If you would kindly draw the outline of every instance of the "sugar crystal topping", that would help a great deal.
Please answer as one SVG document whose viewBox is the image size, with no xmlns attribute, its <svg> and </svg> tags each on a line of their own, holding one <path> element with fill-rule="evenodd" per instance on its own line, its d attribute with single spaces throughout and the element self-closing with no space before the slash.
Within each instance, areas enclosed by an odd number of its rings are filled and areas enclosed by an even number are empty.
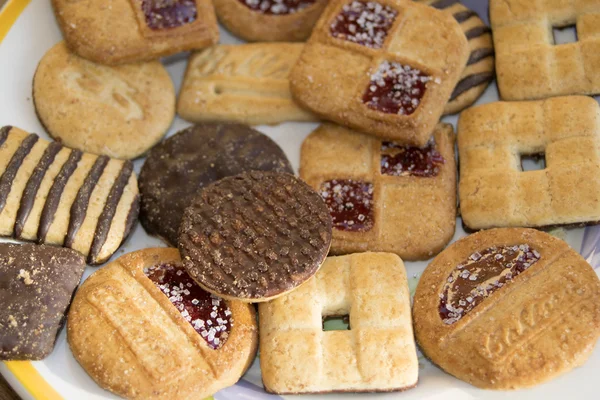
<svg viewBox="0 0 600 400">
<path fill-rule="evenodd" d="M 141 0 L 141 7 L 145 16 L 146 22 L 149 28 L 153 30 L 159 30 L 179 27 L 191 23 L 195 21 L 197 17 L 197 9 L 195 0 Z"/>
<path fill-rule="evenodd" d="M 342 10 L 330 25 L 330 32 L 333 37 L 362 45 L 371 48 L 378 49 L 382 47 L 390 29 L 394 22 L 398 12 L 389 6 L 384 6 L 376 1 L 353 1 L 343 6 Z"/>
<path fill-rule="evenodd" d="M 374 187 L 372 183 L 350 180 L 331 180 L 323 183 L 321 187 L 320 192 L 330 212 L 334 229 L 349 231 L 369 231 L 373 226 L 374 220 L 372 207 Z"/>
<path fill-rule="evenodd" d="M 237 0 L 242 4 L 254 11 L 266 14 L 277 15 L 293 14 L 306 8 L 315 3 L 316 0 Z"/>
<path fill-rule="evenodd" d="M 381 172 L 383 175 L 402 176 L 430 177 L 434 177 L 438 175 L 440 170 L 440 166 L 444 164 L 445 160 L 435 147 L 435 142 L 432 138 L 427 145 L 423 148 L 402 145 L 392 142 L 382 142 L 381 151 Z"/>
<path fill-rule="evenodd" d="M 439 314 L 444 324 L 451 325 L 457 322 L 485 299 L 504 286 L 511 283 L 516 276 L 525 271 L 541 259 L 541 254 L 527 244 L 493 247 L 472 254 L 455 268 L 448 277 L 440 294 Z"/>
<path fill-rule="evenodd" d="M 224 300 L 205 291 L 191 278 L 182 266 L 169 264 L 164 264 L 144 269 L 146 276 L 167 296 L 169 300 L 179 311 L 181 315 L 208 344 L 210 348 L 217 349 L 223 346 L 226 341 L 233 326 L 233 317 L 230 309 Z"/>
</svg>

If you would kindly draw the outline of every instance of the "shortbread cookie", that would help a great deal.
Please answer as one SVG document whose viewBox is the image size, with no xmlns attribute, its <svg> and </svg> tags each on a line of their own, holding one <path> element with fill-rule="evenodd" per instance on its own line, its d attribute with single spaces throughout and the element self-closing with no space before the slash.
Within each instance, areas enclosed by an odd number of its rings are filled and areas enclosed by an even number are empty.
<svg viewBox="0 0 600 400">
<path fill-rule="evenodd" d="M 242 174 L 226 178 L 207 186 L 185 211 L 180 230 L 179 246 L 187 271 L 205 289 L 224 298 L 253 302 L 267 301 L 291 291 L 306 281 L 318 271 L 330 248 L 332 224 L 326 205 L 317 193 L 302 181 L 289 174 L 261 171 L 251 171 Z"/>
<path fill-rule="evenodd" d="M 66 313 L 74 291 L 79 283 L 85 268 L 85 259 L 73 250 L 43 245 L 0 243 L 0 317 L 0 360 L 39 360 L 48 356 L 52 351 L 58 334 L 64 323 Z"/>
<path fill-rule="evenodd" d="M 92 378 L 103 388 L 128 399 L 203 399 L 226 387 L 235 384 L 254 359 L 258 342 L 258 335 L 254 308 L 244 303 L 224 300 L 211 295 L 197 286 L 182 267 L 178 251 L 172 248 L 144 249 L 125 255 L 98 271 L 85 281 L 75 296 L 68 321 L 68 342 L 75 358 Z"/>
<path fill-rule="evenodd" d="M 289 87 L 289 75 L 303 48 L 303 44 L 281 43 L 260 43 L 233 46 L 229 45 L 218 45 L 191 56 L 178 101 L 178 114 L 183 118 L 192 122 L 207 121 L 235 121 L 252 125 L 275 124 L 287 121 L 316 121 L 316 116 L 298 106 L 292 99 Z"/>
<path fill-rule="evenodd" d="M 494 0 L 490 0 L 490 15 L 497 54 L 496 62 L 498 86 L 501 97 L 505 100 L 517 100 L 538 99 L 554 96 L 574 94 L 600 94 L 600 1 Z M 577 39 L 574 43 L 556 44 L 553 35 L 553 28 L 562 28 L 575 25 Z"/>
<path fill-rule="evenodd" d="M 362 251 L 383 251 L 396 253 L 406 260 L 427 259 L 442 250 L 454 235 L 456 216 L 456 168 L 454 150 L 454 134 L 450 125 L 442 124 L 438 125 L 430 142 L 422 149 L 380 140 L 333 124 L 325 124 L 309 135 L 302 145 L 300 171 L 300 177 L 321 194 L 327 204 L 333 220 L 333 238 L 331 251 L 334 255 Z"/>
<path fill-rule="evenodd" d="M 533 386 L 549 380 L 583 364 L 591 353 L 600 335 L 600 282 L 597 275 L 587 262 L 565 242 L 550 235 L 533 229 L 510 228 L 483 231 L 459 240 L 439 255 L 426 269 L 418 285 L 414 300 L 413 315 L 417 340 L 425 355 L 447 372 L 478 387 L 490 389 L 515 389 Z"/>
<path fill-rule="evenodd" d="M 137 219 L 139 200 L 137 182 L 132 163 L 70 149 L 57 142 L 50 142 L 16 128 L 5 127 L 0 130 L 0 236 L 63 246 L 76 250 L 86 256 L 88 264 L 100 264 L 108 259 L 128 236 Z"/>
<path fill-rule="evenodd" d="M 259 305 L 261 368 L 263 383 L 268 392 L 284 394 L 339 392 L 380 392 L 404 390 L 415 386 L 418 378 L 418 364 L 411 319 L 409 290 L 404 266 L 399 256 L 383 253 L 365 253 L 336 257 L 329 257 L 319 272 L 304 285 L 287 295 L 270 302 Z M 328 317 L 349 315 L 349 330 L 323 331 L 322 320 Z"/>
<path fill-rule="evenodd" d="M 40 62 L 33 81 L 33 98 L 38 116 L 50 135 L 67 146 L 92 153 L 123 159 L 131 159 L 140 156 L 160 140 L 169 128 L 175 114 L 175 92 L 169 74 L 158 61 L 114 67 L 102 66 L 83 59 L 68 50 L 64 42 L 60 42 L 45 54 Z"/>
<path fill-rule="evenodd" d="M 237 36 L 248 41 L 272 42 L 303 41 L 309 37 L 314 26 L 327 4 L 327 0 L 219 0 L 214 2 L 215 10 L 220 21 L 225 27 Z"/>
<path fill-rule="evenodd" d="M 69 47 L 81 57 L 103 64 L 117 64 L 151 60 L 185 51 L 201 49 L 217 43 L 219 38 L 218 25 L 211 0 L 111 0 L 109 4 L 104 0 L 52 0 L 54 11 L 61 30 Z"/>
<path fill-rule="evenodd" d="M 293 173 L 291 166 L 283 151 L 275 142 L 265 135 L 244 125 L 213 123 L 202 123 L 179 132 L 152 149 L 140 173 L 140 184 L 141 200 L 140 220 L 148 233 L 159 236 L 170 244 L 176 247 L 178 240 L 178 231 L 185 208 L 191 205 L 194 198 L 202 188 L 219 179 L 251 170 L 263 170 Z"/>
<path fill-rule="evenodd" d="M 456 86 L 445 109 L 443 114 L 452 114 L 457 113 L 470 106 L 478 99 L 493 80 L 495 76 L 494 70 L 495 62 L 493 41 L 490 29 L 474 11 L 464 6 L 457 0 L 420 0 L 424 3 L 450 14 L 458 21 L 469 42 L 470 53 L 467 65 L 463 71 L 460 80 Z"/>
<path fill-rule="evenodd" d="M 294 97 L 301 105 L 325 118 L 379 137 L 421 147 L 426 145 L 463 71 L 469 56 L 469 44 L 458 22 L 447 13 L 410 0 L 382 0 L 376 1 L 332 0 L 321 17 L 290 76 L 290 86 Z"/>
<path fill-rule="evenodd" d="M 530 102 L 497 102 L 468 109 L 461 114 L 458 125 L 458 144 L 460 160 L 460 185 L 459 190 L 462 218 L 467 227 L 474 229 L 483 229 L 495 227 L 536 227 L 588 223 L 600 220 L 600 106 L 592 98 L 579 96 L 570 96 Z M 522 158 L 529 156 L 545 157 L 545 168 L 540 170 L 523 171 Z"/>
</svg>

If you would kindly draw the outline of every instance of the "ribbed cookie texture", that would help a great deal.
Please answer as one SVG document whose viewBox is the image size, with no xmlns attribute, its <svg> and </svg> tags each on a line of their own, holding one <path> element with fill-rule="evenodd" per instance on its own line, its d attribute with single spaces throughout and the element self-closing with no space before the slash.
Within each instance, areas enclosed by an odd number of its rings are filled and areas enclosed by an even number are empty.
<svg viewBox="0 0 600 400">
<path fill-rule="evenodd" d="M 104 262 L 115 252 L 127 237 L 137 219 L 139 204 L 137 181 L 131 162 L 85 153 L 67 148 L 56 142 L 51 142 L 10 126 L 0 129 L 0 235 L 72 248 L 87 256 L 87 263 L 96 264 Z"/>
</svg>

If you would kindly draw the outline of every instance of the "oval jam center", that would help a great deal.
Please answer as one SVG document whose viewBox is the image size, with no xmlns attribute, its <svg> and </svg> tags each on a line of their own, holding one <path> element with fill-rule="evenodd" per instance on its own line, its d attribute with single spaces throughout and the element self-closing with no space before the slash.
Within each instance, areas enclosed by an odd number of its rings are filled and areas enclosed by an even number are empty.
<svg viewBox="0 0 600 400">
<path fill-rule="evenodd" d="M 468 259 L 459 264 L 448 277 L 440 294 L 439 313 L 440 317 L 445 324 L 450 325 L 458 321 L 486 298 L 505 285 L 511 283 L 515 277 L 526 270 L 540 259 L 541 255 L 527 244 L 519 244 L 521 245 L 490 247 L 481 252 L 476 252 L 470 255 Z"/>
<path fill-rule="evenodd" d="M 142 0 L 141 7 L 145 17 L 148 27 L 153 30 L 172 29 L 194 22 L 197 17 L 197 9 L 195 0 Z"/>
<path fill-rule="evenodd" d="M 252 10 L 260 13 L 274 15 L 282 15 L 295 13 L 314 4 L 316 0 L 237 0 L 241 3 Z"/>
<path fill-rule="evenodd" d="M 145 269 L 144 273 L 168 298 L 171 303 L 177 308 L 182 316 L 207 343 L 211 349 L 218 349 L 225 343 L 233 326 L 233 314 L 224 300 L 205 291 L 192 279 L 181 265 L 163 264 Z"/>
</svg>

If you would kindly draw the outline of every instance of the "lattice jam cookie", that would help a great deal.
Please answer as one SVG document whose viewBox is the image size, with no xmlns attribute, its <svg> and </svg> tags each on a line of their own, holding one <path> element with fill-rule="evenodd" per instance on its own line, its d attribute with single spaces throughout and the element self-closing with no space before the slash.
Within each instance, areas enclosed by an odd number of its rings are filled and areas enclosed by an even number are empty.
<svg viewBox="0 0 600 400">
<path fill-rule="evenodd" d="M 270 42 L 305 41 L 310 35 L 314 26 L 327 4 L 328 0 L 220 0 L 213 3 L 220 22 L 229 30 L 237 36 L 247 41 Z"/>
<path fill-rule="evenodd" d="M 600 107 L 594 99 L 581 96 L 571 96 L 531 102 L 498 102 L 471 108 L 462 113 L 458 125 L 458 144 L 460 159 L 460 185 L 459 190 L 462 220 L 470 229 L 484 229 L 494 227 L 523 226 L 536 227 L 571 224 L 584 224 L 600 221 Z M 538 158 L 544 161 L 535 163 Z"/>
<path fill-rule="evenodd" d="M 361 1 L 355 0 L 332 0 L 328 5 L 311 36 L 290 76 L 292 94 L 301 105 L 326 119 L 387 139 L 417 146 L 426 146 L 468 59 L 469 46 L 458 22 L 449 14 L 422 4 L 406 0 Z"/>
<path fill-rule="evenodd" d="M 454 152 L 454 134 L 450 125 L 441 124 L 436 127 L 432 138 L 424 148 L 418 148 L 378 139 L 332 124 L 324 124 L 304 140 L 301 151 L 300 176 L 324 198 L 333 219 L 333 238 L 331 251 L 334 255 L 362 251 L 383 251 L 396 253 L 406 260 L 427 259 L 441 250 L 454 235 L 456 214 L 456 168 Z"/>
<path fill-rule="evenodd" d="M 600 335 L 600 281 L 591 266 L 565 242 L 550 235 L 533 229 L 505 228 L 479 232 L 455 242 L 434 259 L 422 275 L 415 294 L 413 312 L 416 339 L 425 355 L 447 372 L 473 385 L 488 389 L 515 389 L 533 386 L 549 380 L 583 364 L 591 353 Z"/>
<path fill-rule="evenodd" d="M 303 44 L 287 43 L 259 43 L 242 45 L 218 45 L 191 56 L 178 101 L 178 115 L 191 122 L 210 121 L 234 121 L 252 125 L 275 124 L 287 121 L 314 121 L 318 117 L 301 108 L 293 101 L 289 87 L 289 75 L 303 48 Z"/>
<path fill-rule="evenodd" d="M 239 302 L 223 300 L 206 292 L 197 285 L 182 267 L 178 251 L 172 248 L 141 250 L 121 257 L 95 273 L 85 281 L 75 296 L 68 319 L 68 342 L 75 358 L 92 378 L 102 387 L 126 398 L 155 399 L 194 399 L 208 397 L 221 389 L 235 384 L 250 365 L 256 354 L 258 335 L 254 307 Z"/>
<path fill-rule="evenodd" d="M 386 253 L 363 253 L 328 258 L 319 272 L 300 288 L 285 296 L 259 306 L 260 336 L 261 355 L 260 359 L 263 382 L 266 390 L 273 393 L 286 394 L 339 392 L 383 392 L 405 390 L 415 386 L 418 378 L 418 364 L 411 322 L 410 297 L 404 265 L 398 256 Z M 348 316 L 349 323 L 348 330 L 324 331 L 323 324 L 324 318 Z"/>
<path fill-rule="evenodd" d="M 501 96 L 504 100 L 517 100 L 538 99 L 554 96 L 577 94 L 600 94 L 600 1 L 496 0 L 490 0 L 490 15 L 497 54 L 496 62 L 498 85 Z M 563 42 L 561 31 L 570 28 L 574 31 L 574 42 Z"/>
<path fill-rule="evenodd" d="M 201 49 L 218 43 L 219 33 L 216 18 L 211 0 L 113 0 L 108 4 L 102 0 L 52 0 L 54 11 L 65 40 L 70 49 L 82 57 L 103 64 L 119 64 L 150 60 L 184 51 Z"/>
</svg>

